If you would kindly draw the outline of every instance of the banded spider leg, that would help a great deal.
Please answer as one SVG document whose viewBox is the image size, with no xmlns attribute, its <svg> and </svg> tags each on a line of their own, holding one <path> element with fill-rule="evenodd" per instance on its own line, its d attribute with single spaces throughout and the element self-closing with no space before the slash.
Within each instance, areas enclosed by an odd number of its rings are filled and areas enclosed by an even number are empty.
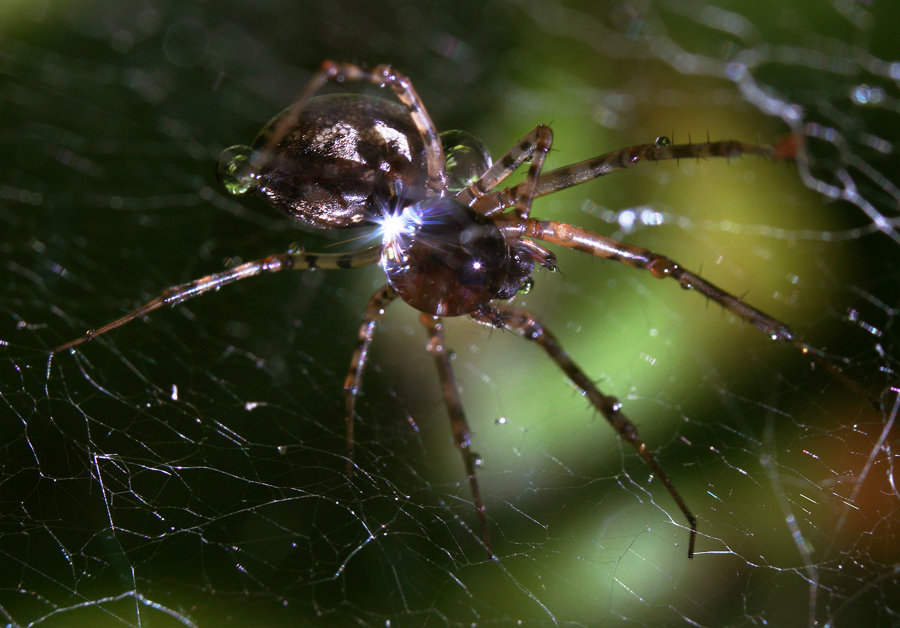
<svg viewBox="0 0 900 628">
<path fill-rule="evenodd" d="M 492 307 L 488 311 L 474 313 L 470 315 L 473 320 L 485 325 L 503 328 L 516 333 L 523 338 L 539 345 L 566 375 L 577 388 L 582 391 L 592 406 L 598 410 L 621 438 L 633 446 L 652 472 L 663 484 L 688 522 L 690 532 L 688 550 L 688 557 L 693 558 L 697 532 L 697 520 L 656 460 L 650 450 L 638 434 L 636 426 L 621 412 L 622 405 L 617 398 L 604 394 L 562 348 L 555 337 L 532 313 L 525 309 L 512 307 L 500 309 Z"/>
<path fill-rule="evenodd" d="M 53 349 L 51 354 L 55 354 L 72 348 L 84 342 L 90 341 L 131 321 L 143 317 L 162 306 L 178 304 L 210 291 L 214 291 L 239 280 L 267 273 L 289 270 L 332 269 L 349 269 L 377 263 L 380 257 L 381 246 L 374 246 L 354 253 L 338 254 L 307 253 L 302 250 L 293 250 L 280 254 L 276 254 L 240 265 L 187 283 L 167 288 L 161 295 L 122 317 L 96 330 L 89 330 L 82 336 Z"/>
</svg>

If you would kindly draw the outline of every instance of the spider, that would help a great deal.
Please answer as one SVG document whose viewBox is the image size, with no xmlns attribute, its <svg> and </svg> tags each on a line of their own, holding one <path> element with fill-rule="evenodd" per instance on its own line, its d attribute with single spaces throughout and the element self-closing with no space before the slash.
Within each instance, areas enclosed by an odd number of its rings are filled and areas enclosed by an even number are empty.
<svg viewBox="0 0 900 628">
<path fill-rule="evenodd" d="M 707 297 L 775 339 L 790 344 L 824 362 L 823 353 L 802 341 L 785 325 L 663 256 L 562 222 L 540 220 L 530 216 L 532 200 L 628 167 L 642 161 L 755 155 L 790 159 L 795 147 L 789 142 L 770 148 L 729 141 L 674 145 L 665 137 L 547 172 L 541 170 L 553 140 L 549 127 L 540 124 L 494 164 L 480 140 L 460 130 L 439 134 L 409 79 L 385 64 L 370 70 L 351 64 L 325 62 L 295 104 L 275 117 L 258 135 L 252 148 L 237 145 L 224 151 L 216 165 L 219 179 L 231 194 L 262 194 L 278 209 L 304 224 L 325 229 L 375 227 L 380 243 L 351 254 L 315 254 L 295 248 L 164 290 L 160 296 L 119 319 L 55 349 L 53 353 L 68 350 L 165 305 L 173 305 L 247 277 L 286 270 L 353 268 L 380 263 L 388 282 L 369 299 L 344 386 L 348 474 L 352 468 L 356 400 L 376 324 L 397 297 L 421 312 L 420 320 L 429 337 L 427 348 L 435 360 L 456 447 L 460 451 L 487 554 L 492 557 L 488 524 L 476 474 L 476 458 L 470 447 L 470 433 L 444 341 L 441 318 L 466 315 L 476 323 L 513 332 L 541 347 L 621 437 L 632 446 L 669 493 L 689 525 L 688 558 L 694 554 L 698 522 L 614 396 L 604 394 L 561 347 L 552 333 L 528 310 L 507 304 L 517 293 L 530 290 L 536 268 L 556 270 L 556 256 L 537 242 L 559 245 L 648 271 L 654 278 L 668 278 Z M 360 82 L 391 89 L 397 101 L 360 94 L 315 95 L 329 82 Z M 501 190 L 499 186 L 524 163 L 530 162 L 524 182 Z"/>
</svg>

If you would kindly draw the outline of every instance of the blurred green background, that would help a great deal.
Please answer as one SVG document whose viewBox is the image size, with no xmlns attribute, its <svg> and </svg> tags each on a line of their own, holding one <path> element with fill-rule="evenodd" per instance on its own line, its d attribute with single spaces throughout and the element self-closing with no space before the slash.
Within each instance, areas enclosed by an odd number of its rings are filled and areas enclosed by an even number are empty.
<svg viewBox="0 0 900 628">
<path fill-rule="evenodd" d="M 897 495 L 894 485 L 897 277 L 898 9 L 890 3 L 620 1 L 616 2 L 133 2 L 6 2 L 0 9 L 0 286 L 0 616 L 14 626 L 355 626 L 896 625 Z M 510 335 L 459 320 L 447 321 L 447 336 L 470 422 L 497 561 L 486 561 L 469 492 L 415 312 L 394 305 L 377 332 L 360 402 L 355 476 L 345 479 L 342 386 L 365 302 L 384 279 L 378 268 L 261 277 L 153 315 L 50 361 L 47 351 L 157 296 L 163 288 L 301 243 L 312 251 L 359 248 L 347 235 L 304 232 L 258 201 L 237 202 L 218 188 L 212 167 L 223 147 L 249 142 L 270 117 L 292 102 L 324 59 L 393 65 L 411 77 L 438 128 L 472 131 L 498 156 L 539 123 L 552 125 L 555 141 L 548 168 L 667 135 L 678 141 L 731 138 L 767 144 L 799 132 L 808 150 L 797 165 L 755 159 L 644 165 L 538 201 L 533 215 L 570 222 L 666 254 L 785 322 L 812 344 L 847 360 L 845 372 L 884 406 L 881 412 L 790 347 L 779 346 L 698 296 L 629 268 L 559 250 L 561 273 L 538 273 L 535 291 L 517 301 L 538 313 L 604 391 L 616 395 L 701 523 L 697 557 L 688 562 L 682 516 L 657 481 L 539 350 Z"/>
</svg>

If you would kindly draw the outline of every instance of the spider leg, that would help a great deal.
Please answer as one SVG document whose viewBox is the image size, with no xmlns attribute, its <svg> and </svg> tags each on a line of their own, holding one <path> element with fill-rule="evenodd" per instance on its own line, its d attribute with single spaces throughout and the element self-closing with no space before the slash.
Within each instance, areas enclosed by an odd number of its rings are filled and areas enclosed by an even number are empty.
<svg viewBox="0 0 900 628">
<path fill-rule="evenodd" d="M 524 218 L 528 217 L 534 192 L 545 157 L 552 144 L 552 133 L 548 126 L 539 125 L 506 153 L 477 180 L 456 194 L 456 200 L 482 213 L 480 200 L 516 170 L 530 157 L 531 163 L 525 180 L 516 187 L 518 194 L 514 200 L 509 200 L 509 204 L 515 204 L 517 213 Z"/>
<path fill-rule="evenodd" d="M 362 377 L 376 324 L 384 315 L 387 307 L 394 301 L 398 295 L 390 285 L 386 284 L 374 293 L 366 307 L 364 319 L 359 329 L 356 348 L 353 354 L 344 386 L 346 413 L 347 475 L 351 475 L 353 464 L 355 407 L 357 396 L 361 385 Z"/>
<path fill-rule="evenodd" d="M 573 383 L 583 392 L 590 402 L 604 417 L 622 438 L 633 446 L 653 473 L 663 484 L 687 520 L 690 530 L 688 557 L 693 558 L 697 527 L 696 518 L 691 512 L 647 446 L 638 435 L 636 427 L 621 411 L 621 404 L 615 397 L 603 394 L 590 379 L 562 348 L 554 336 L 526 309 L 509 307 L 501 311 L 492 308 L 485 312 L 473 312 L 470 316 L 477 322 L 494 327 L 501 326 L 541 346 Z"/>
<path fill-rule="evenodd" d="M 794 154 L 784 148 L 786 141 L 774 147 L 753 145 L 735 141 L 708 142 L 673 145 L 660 141 L 655 144 L 647 144 L 621 149 L 587 160 L 549 171 L 540 174 L 532 194 L 527 180 L 511 188 L 482 195 L 477 204 L 477 211 L 489 217 L 517 204 L 521 196 L 541 197 L 632 166 L 642 161 L 658 161 L 689 158 L 704 159 L 712 157 L 727 158 L 737 157 L 747 154 L 755 154 L 777 160 L 791 158 Z"/>
<path fill-rule="evenodd" d="M 216 290 L 233 282 L 265 273 L 285 270 L 328 269 L 342 269 L 359 267 L 375 263 L 380 260 L 381 249 L 380 245 L 356 252 L 343 254 L 327 254 L 307 253 L 301 250 L 272 255 L 261 259 L 245 263 L 230 269 L 183 284 L 165 289 L 161 295 L 115 321 L 95 330 L 88 331 L 81 337 L 53 349 L 51 353 L 58 353 L 95 338 L 149 313 L 165 305 L 174 305 L 212 290 Z"/>
<path fill-rule="evenodd" d="M 443 399 L 449 415 L 455 443 L 461 454 L 481 527 L 484 545 L 489 557 L 493 557 L 490 543 L 487 520 L 476 476 L 476 456 L 472 453 L 470 428 L 466 419 L 451 366 L 449 353 L 445 347 L 441 319 L 427 314 L 420 314 L 420 321 L 429 333 L 430 338 L 427 349 L 435 358 L 441 384 Z"/>
<path fill-rule="evenodd" d="M 421 99 L 415 90 L 410 79 L 403 74 L 394 70 L 388 65 L 380 65 L 369 71 L 354 64 L 325 61 L 320 69 L 310 81 L 301 96 L 289 109 L 294 112 L 299 111 L 306 101 L 330 82 L 358 81 L 391 88 L 401 103 L 406 107 L 413 122 L 424 141 L 427 172 L 430 190 L 440 193 L 445 192 L 447 187 L 443 150 L 439 135 Z M 270 152 L 287 133 L 296 122 L 295 116 L 285 116 L 274 130 L 262 154 Z"/>
<path fill-rule="evenodd" d="M 760 330 L 774 340 L 789 343 L 811 358 L 849 388 L 878 408 L 878 402 L 848 378 L 828 359 L 823 351 L 805 342 L 791 331 L 787 325 L 746 303 L 741 299 L 718 287 L 666 257 L 640 247 L 629 245 L 566 223 L 533 219 L 522 220 L 504 215 L 495 220 L 508 237 L 514 234 L 560 245 L 648 271 L 656 278 L 673 278 L 685 289 L 693 290 L 702 294 Z"/>
<path fill-rule="evenodd" d="M 821 353 L 803 342 L 784 324 L 686 269 L 667 257 L 637 246 L 629 245 L 566 223 L 531 219 L 510 221 L 512 228 L 522 236 L 560 245 L 648 271 L 656 278 L 670 277 L 678 281 L 682 288 L 696 290 L 762 331 L 773 339 L 788 342 L 806 352 Z M 502 228 L 506 233 L 508 228 L 505 224 Z"/>
</svg>

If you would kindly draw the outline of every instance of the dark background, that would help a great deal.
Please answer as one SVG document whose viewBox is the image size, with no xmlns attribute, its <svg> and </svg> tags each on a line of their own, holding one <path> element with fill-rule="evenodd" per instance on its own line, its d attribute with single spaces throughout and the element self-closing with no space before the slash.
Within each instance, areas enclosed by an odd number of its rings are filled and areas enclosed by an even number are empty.
<svg viewBox="0 0 900 628">
<path fill-rule="evenodd" d="M 355 626 L 897 625 L 898 497 L 896 483 L 898 163 L 897 10 L 890 2 L 477 2 L 91 2 L 6 2 L 0 10 L 0 545 L 0 612 L 9 625 L 76 626 L 284 625 Z M 463 128 L 484 139 L 496 158 L 538 123 L 551 124 L 556 138 L 550 168 L 667 134 L 678 141 L 731 138 L 768 144 L 798 132 L 807 147 L 796 165 L 756 159 L 642 166 L 537 202 L 534 215 L 568 221 L 669 255 L 788 324 L 811 344 L 825 349 L 882 408 L 878 409 L 791 347 L 779 346 L 703 299 L 635 270 L 561 250 L 561 274 L 538 273 L 536 289 L 520 301 L 537 312 L 604 391 L 617 395 L 701 523 L 696 557 L 688 562 L 682 516 L 643 464 L 533 346 L 462 320 L 448 322 L 447 333 L 470 422 L 498 562 L 487 561 L 422 331 L 409 307 L 394 306 L 376 335 L 359 411 L 357 474 L 345 479 L 342 385 L 365 302 L 383 280 L 377 268 L 267 276 L 154 314 L 51 361 L 49 350 L 151 299 L 166 287 L 301 243 L 311 250 L 354 250 L 346 235 L 303 232 L 260 202 L 233 200 L 217 186 L 212 166 L 222 148 L 249 143 L 266 120 L 293 101 L 324 58 L 365 64 L 390 63 L 410 76 L 439 129 Z"/>
</svg>

